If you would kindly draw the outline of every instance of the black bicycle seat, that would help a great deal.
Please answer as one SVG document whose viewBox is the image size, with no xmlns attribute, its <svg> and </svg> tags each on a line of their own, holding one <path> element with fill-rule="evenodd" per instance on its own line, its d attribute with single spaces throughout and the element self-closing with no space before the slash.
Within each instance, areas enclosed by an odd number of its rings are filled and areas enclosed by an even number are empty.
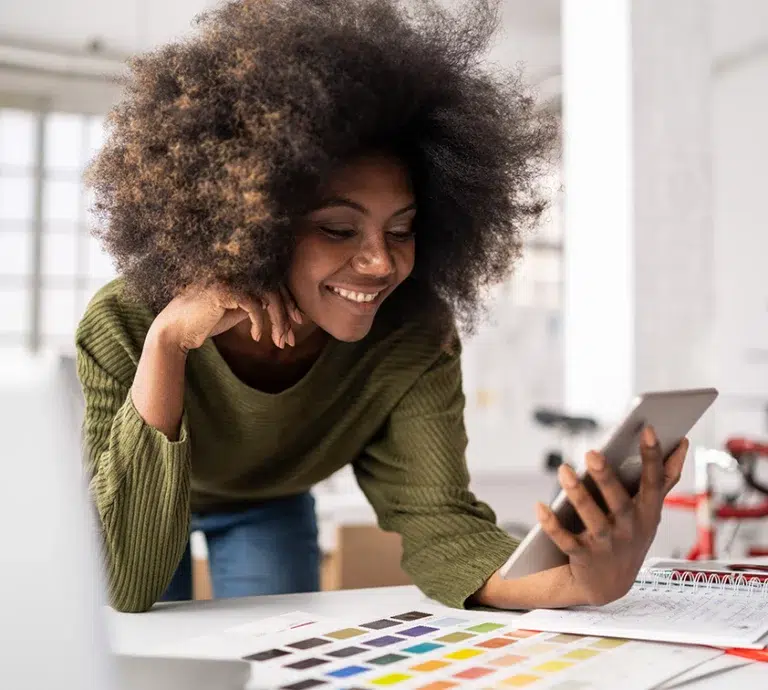
<svg viewBox="0 0 768 690">
<path fill-rule="evenodd" d="M 546 408 L 538 408 L 534 410 L 534 418 L 536 422 L 545 427 L 552 428 L 552 427 L 559 428 L 571 434 L 575 434 L 593 431 L 597 429 L 598 425 L 596 420 L 592 417 L 574 416 L 568 415 L 558 411 Z"/>
</svg>

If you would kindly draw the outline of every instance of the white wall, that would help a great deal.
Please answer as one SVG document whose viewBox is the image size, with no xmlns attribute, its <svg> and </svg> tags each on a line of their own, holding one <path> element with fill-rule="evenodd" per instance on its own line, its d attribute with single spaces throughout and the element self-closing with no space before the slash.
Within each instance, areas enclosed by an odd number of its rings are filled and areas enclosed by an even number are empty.
<svg viewBox="0 0 768 690">
<path fill-rule="evenodd" d="M 768 32 L 768 4 L 759 0 L 717 1 L 713 7 L 713 32 L 716 54 L 713 66 L 713 148 L 715 249 L 715 348 L 719 385 L 723 392 L 716 419 L 718 438 L 737 433 L 768 436 L 768 281 L 765 276 L 768 257 L 768 233 L 766 229 L 766 199 L 768 195 Z"/>
</svg>

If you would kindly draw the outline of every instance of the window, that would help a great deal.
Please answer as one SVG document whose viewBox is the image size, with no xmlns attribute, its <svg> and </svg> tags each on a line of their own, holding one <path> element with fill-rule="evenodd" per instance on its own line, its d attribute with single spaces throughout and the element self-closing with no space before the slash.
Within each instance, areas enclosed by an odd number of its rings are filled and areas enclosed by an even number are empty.
<svg viewBox="0 0 768 690">
<path fill-rule="evenodd" d="M 14 347 L 71 349 L 75 328 L 89 299 L 98 288 L 115 275 L 111 264 L 89 232 L 88 201 L 81 181 L 84 168 L 102 143 L 103 117 L 73 113 L 49 113 L 0 107 L 0 314 L 0 347 Z"/>
<path fill-rule="evenodd" d="M 557 180 L 553 179 L 547 186 L 551 196 L 551 203 L 534 235 L 524 244 L 522 256 L 515 270 L 509 287 L 512 304 L 517 307 L 538 308 L 559 312 L 562 306 L 563 270 L 562 194 Z"/>
</svg>

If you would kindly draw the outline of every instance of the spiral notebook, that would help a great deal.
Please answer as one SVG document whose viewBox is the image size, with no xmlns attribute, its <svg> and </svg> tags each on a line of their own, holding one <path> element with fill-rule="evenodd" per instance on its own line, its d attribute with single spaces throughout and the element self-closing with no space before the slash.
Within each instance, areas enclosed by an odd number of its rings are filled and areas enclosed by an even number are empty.
<svg viewBox="0 0 768 690">
<path fill-rule="evenodd" d="M 639 574 L 634 586 L 625 597 L 602 607 L 576 607 L 565 610 L 536 610 L 522 616 L 518 623 L 522 628 L 550 632 L 581 634 L 718 647 L 764 648 L 765 643 L 760 641 L 768 632 L 768 577 L 743 573 L 682 572 L 676 569 L 644 568 Z"/>
</svg>

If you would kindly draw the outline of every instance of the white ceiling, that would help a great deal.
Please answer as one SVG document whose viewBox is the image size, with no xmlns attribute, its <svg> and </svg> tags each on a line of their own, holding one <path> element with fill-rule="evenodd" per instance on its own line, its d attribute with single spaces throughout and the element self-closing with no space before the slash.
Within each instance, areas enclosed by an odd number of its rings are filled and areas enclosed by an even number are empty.
<svg viewBox="0 0 768 690">
<path fill-rule="evenodd" d="M 108 53 L 125 54 L 145 49 L 176 37 L 190 30 L 193 17 L 207 7 L 216 4 L 217 0 L 7 0 L 0 3 L 0 43 L 31 43 L 80 51 L 97 39 Z M 559 0 L 504 0 L 504 46 L 494 55 L 499 59 L 516 63 L 522 60 L 531 63 L 531 69 L 538 72 L 542 66 L 549 67 L 553 57 L 559 55 Z"/>
<path fill-rule="evenodd" d="M 106 52 L 119 57 L 154 46 L 189 31 L 194 16 L 218 0 L 0 0 L 0 45 L 37 45 L 47 49 L 81 51 L 96 39 Z M 490 54 L 491 59 L 506 65 L 521 65 L 534 82 L 556 79 L 560 72 L 560 0 L 503 0 L 503 29 Z M 725 64 L 768 52 L 768 0 L 709 0 L 712 8 L 712 37 L 715 62 Z M 449 4 L 457 4 L 465 0 L 441 0 Z"/>
</svg>

